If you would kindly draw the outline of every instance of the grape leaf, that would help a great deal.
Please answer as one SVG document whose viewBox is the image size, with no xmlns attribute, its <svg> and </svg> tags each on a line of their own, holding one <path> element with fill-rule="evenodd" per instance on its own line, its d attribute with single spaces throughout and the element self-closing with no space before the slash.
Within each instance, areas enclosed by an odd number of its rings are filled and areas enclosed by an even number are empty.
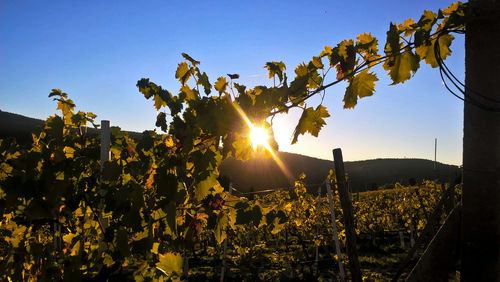
<svg viewBox="0 0 500 282">
<path fill-rule="evenodd" d="M 432 27 L 437 20 L 437 14 L 429 10 L 425 10 L 423 14 L 416 25 L 415 26 L 420 28 L 426 31 L 430 31 Z"/>
<path fill-rule="evenodd" d="M 404 32 L 404 37 L 408 37 L 412 35 L 415 31 L 414 27 L 413 26 L 415 23 L 413 19 L 411 18 L 404 20 L 404 22 L 403 23 L 398 25 L 398 30 Z"/>
<path fill-rule="evenodd" d="M 161 128 L 162 130 L 166 132 L 168 130 L 168 126 L 166 120 L 166 114 L 164 112 L 160 112 L 157 116 L 156 122 L 155 124 L 156 126 Z"/>
<path fill-rule="evenodd" d="M 217 222 L 214 231 L 215 238 L 218 244 L 220 244 L 225 240 L 227 236 L 225 231 L 227 226 L 228 226 L 228 217 L 222 213 L 218 215 L 217 220 Z"/>
<path fill-rule="evenodd" d="M 393 65 L 391 66 L 384 64 L 384 68 L 389 71 L 389 74 L 393 82 L 391 85 L 396 85 L 394 84 L 402 83 L 411 78 L 412 75 L 418 70 L 419 66 L 419 57 L 412 52 L 411 49 L 408 49 L 395 57 Z"/>
<path fill-rule="evenodd" d="M 181 83 L 183 85 L 186 83 L 189 78 L 190 73 L 190 69 L 187 63 L 186 62 L 182 62 L 178 64 L 178 67 L 175 74 L 175 78 L 177 78 Z"/>
<path fill-rule="evenodd" d="M 182 91 L 180 92 L 185 93 L 182 95 L 185 95 L 185 100 L 189 101 L 192 100 L 196 100 L 197 98 L 197 96 L 193 89 L 192 89 L 187 85 L 183 85 L 180 90 Z"/>
<path fill-rule="evenodd" d="M 431 44 L 427 45 L 422 45 L 415 48 L 415 52 L 419 55 L 420 59 L 425 59 L 425 62 L 435 68 L 439 66 L 436 59 L 434 50 L 436 42 L 436 39 Z M 450 34 L 445 34 L 439 37 L 439 44 L 440 56 L 442 60 L 451 54 L 450 46 L 454 38 L 454 36 Z"/>
<path fill-rule="evenodd" d="M 364 33 L 357 36 L 356 49 L 358 51 L 368 54 L 376 54 L 378 51 L 378 40 L 369 33 Z"/>
<path fill-rule="evenodd" d="M 223 190 L 222 185 L 221 187 L 218 181 L 217 182 L 217 178 L 218 174 L 213 173 L 212 174 L 203 180 L 198 182 L 195 187 L 194 194 L 195 194 L 195 198 L 200 201 L 213 192 L 222 192 Z"/>
<path fill-rule="evenodd" d="M 204 91 L 206 95 L 210 94 L 211 92 L 212 85 L 210 83 L 207 75 L 204 71 L 203 73 L 198 72 L 198 79 L 197 83 L 203 86 L 204 87 Z"/>
<path fill-rule="evenodd" d="M 153 96 L 154 106 L 156 110 L 158 110 L 162 107 L 167 106 L 167 102 L 159 95 L 157 94 Z"/>
<path fill-rule="evenodd" d="M 200 62 L 195 60 L 187 54 L 185 53 L 180 54 L 187 60 L 190 62 L 191 62 L 192 65 L 195 66 L 199 64 L 200 64 Z"/>
<path fill-rule="evenodd" d="M 261 208 L 258 205 L 250 206 L 248 202 L 239 202 L 235 205 L 236 213 L 236 220 L 235 224 L 238 225 L 250 224 L 251 223 L 255 226 L 259 226 L 261 221 L 262 221 L 263 216 Z"/>
<path fill-rule="evenodd" d="M 387 31 L 387 37 L 386 44 L 384 50 L 385 54 L 388 56 L 394 56 L 398 54 L 400 50 L 400 39 L 399 32 L 396 26 L 396 25 L 391 22 L 390 25 L 389 31 Z"/>
<path fill-rule="evenodd" d="M 279 62 L 267 62 L 265 66 L 265 68 L 267 68 L 269 72 L 269 78 L 273 78 L 276 74 L 281 82 L 283 79 L 283 73 L 286 68 L 285 64 L 281 61 Z"/>
<path fill-rule="evenodd" d="M 159 254 L 159 261 L 156 265 L 157 269 L 158 269 L 168 276 L 172 276 L 174 273 L 180 276 L 182 272 L 183 266 L 183 259 L 181 255 L 176 253 L 172 253 L 171 252 L 163 254 Z"/>
<path fill-rule="evenodd" d="M 225 91 L 228 84 L 225 77 L 220 76 L 222 77 L 219 77 L 214 85 L 214 88 L 221 94 L 223 94 Z"/>
<path fill-rule="evenodd" d="M 106 161 L 103 166 L 102 179 L 104 181 L 117 181 L 120 176 L 122 172 L 122 168 L 121 167 L 117 162 L 111 161 Z"/>
<path fill-rule="evenodd" d="M 325 106 L 320 105 L 315 109 L 311 107 L 304 110 L 295 129 L 293 136 L 292 144 L 296 143 L 298 139 L 298 136 L 307 132 L 316 137 L 317 137 L 322 126 L 326 124 L 324 119 L 330 116 Z"/>
<path fill-rule="evenodd" d="M 356 75 L 356 76 L 349 81 L 349 85 L 346 89 L 343 101 L 344 103 L 344 108 L 349 109 L 354 108 L 357 103 L 357 99 L 373 95 L 375 88 L 375 81 L 379 81 L 377 77 L 374 73 L 369 73 L 365 70 Z"/>
</svg>

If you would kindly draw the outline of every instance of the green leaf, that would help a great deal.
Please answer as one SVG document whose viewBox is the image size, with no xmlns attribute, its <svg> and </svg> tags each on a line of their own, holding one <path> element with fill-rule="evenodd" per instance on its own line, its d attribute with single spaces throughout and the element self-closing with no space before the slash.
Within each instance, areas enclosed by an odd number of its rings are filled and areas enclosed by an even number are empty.
<svg viewBox="0 0 500 282">
<path fill-rule="evenodd" d="M 432 27 L 437 20 L 437 14 L 429 10 L 425 10 L 419 21 L 416 25 L 416 27 L 418 27 L 426 31 L 430 31 L 432 28 Z"/>
<path fill-rule="evenodd" d="M 399 32 L 396 25 L 391 22 L 390 25 L 389 31 L 387 31 L 387 37 L 386 44 L 384 50 L 385 54 L 389 56 L 393 56 L 399 54 L 400 48 L 400 39 Z"/>
<path fill-rule="evenodd" d="M 425 62 L 435 68 L 439 66 L 436 59 L 434 50 L 436 42 L 436 39 L 431 44 L 427 45 L 422 45 L 415 48 L 416 55 L 419 55 L 420 59 L 425 59 Z M 443 60 L 453 52 L 449 48 L 454 38 L 454 36 L 450 34 L 445 34 L 439 37 L 439 46 L 440 56 L 442 60 Z"/>
<path fill-rule="evenodd" d="M 164 112 L 160 112 L 157 116 L 156 123 L 154 124 L 158 127 L 160 127 L 165 133 L 168 130 L 168 126 L 166 120 L 166 114 Z"/>
<path fill-rule="evenodd" d="M 187 60 L 190 62 L 191 62 L 192 65 L 195 66 L 199 64 L 200 64 L 200 62 L 195 60 L 187 54 L 186 53 L 182 53 L 182 56 Z"/>
<path fill-rule="evenodd" d="M 346 89 L 343 101 L 344 103 L 344 108 L 349 109 L 354 108 L 357 103 L 357 99 L 373 95 L 375 87 L 375 81 L 379 81 L 377 77 L 374 73 L 369 73 L 365 70 L 356 75 L 356 76 L 349 81 L 349 85 Z"/>
<path fill-rule="evenodd" d="M 105 181 L 117 181 L 120 176 L 122 172 L 122 168 L 121 167 L 117 162 L 112 161 L 108 161 L 104 163 L 102 175 L 102 180 Z"/>
<path fill-rule="evenodd" d="M 146 99 L 149 99 L 153 94 L 153 92 L 150 86 L 151 85 L 149 79 L 145 78 L 142 78 L 142 79 L 138 81 L 136 85 L 139 89 L 139 93 L 140 92 L 144 95 Z M 155 84 L 153 83 L 152 83 L 153 85 Z"/>
<path fill-rule="evenodd" d="M 410 79 L 413 74 L 418 70 L 419 66 L 419 57 L 412 52 L 411 49 L 407 49 L 406 51 L 396 56 L 392 67 L 388 67 L 390 76 L 393 82 L 392 85 L 405 82 L 406 80 Z"/>
<path fill-rule="evenodd" d="M 292 144 L 296 143 L 298 139 L 298 136 L 307 132 L 316 137 L 317 137 L 323 125 L 327 124 L 323 119 L 330 117 L 330 115 L 325 106 L 319 105 L 315 110 L 311 107 L 304 110 L 300 119 L 295 129 L 293 137 Z"/>
<path fill-rule="evenodd" d="M 219 77 L 214 85 L 214 88 L 221 94 L 223 94 L 225 91 L 228 84 L 226 80 L 226 78 L 221 76 L 222 77 Z"/>
<path fill-rule="evenodd" d="M 204 71 L 202 74 L 199 72 L 198 73 L 198 82 L 196 82 L 204 87 L 204 91 L 206 95 L 210 94 L 211 92 L 212 85 L 210 83 L 207 75 Z"/>
<path fill-rule="evenodd" d="M 315 56 L 314 55 L 311 61 L 311 62 L 314 66 L 314 67 L 318 69 L 322 69 L 324 68 L 324 64 L 322 62 L 320 57 Z"/>
<path fill-rule="evenodd" d="M 174 238 L 177 236 L 176 212 L 176 202 L 172 201 L 166 205 L 163 209 L 165 214 L 166 214 L 166 220 L 168 233 Z"/>
<path fill-rule="evenodd" d="M 183 259 L 181 255 L 176 253 L 172 253 L 171 252 L 163 254 L 159 254 L 159 261 L 160 262 L 156 263 L 156 267 L 166 275 L 169 276 L 173 275 L 174 273 L 178 275 L 179 277 L 182 273 L 183 265 Z"/>
<path fill-rule="evenodd" d="M 346 77 L 352 73 L 356 64 L 356 49 L 354 46 L 354 42 L 351 38 L 351 40 L 345 40 L 341 42 L 338 46 L 338 55 L 340 59 L 338 65 L 341 75 L 338 75 L 338 79 Z"/>
<path fill-rule="evenodd" d="M 158 110 L 162 107 L 167 106 L 167 103 L 160 95 L 156 94 L 153 98 L 154 104 L 155 109 Z"/>
<path fill-rule="evenodd" d="M 228 225 L 228 217 L 226 216 L 222 213 L 221 212 L 218 216 L 216 225 L 214 231 L 215 238 L 218 244 L 220 244 L 225 240 L 227 236 L 225 231 Z"/>
<path fill-rule="evenodd" d="M 198 99 L 197 98 L 197 96 L 195 92 L 187 85 L 183 85 L 180 90 L 181 90 L 182 93 L 184 93 L 186 102 L 187 101 L 194 100 Z"/>
<path fill-rule="evenodd" d="M 398 25 L 398 30 L 402 32 L 404 32 L 404 37 L 408 37 L 412 35 L 415 31 L 414 27 L 413 27 L 415 24 L 414 20 L 411 18 L 404 20 L 404 22 L 403 23 Z"/>
<path fill-rule="evenodd" d="M 189 78 L 190 73 L 190 69 L 187 63 L 186 62 L 182 62 L 178 64 L 178 67 L 175 74 L 175 78 L 176 78 L 180 81 L 183 86 Z"/>
<path fill-rule="evenodd" d="M 261 221 L 262 221 L 263 215 L 261 208 L 258 205 L 250 206 L 248 202 L 239 202 L 235 205 L 236 213 L 236 219 L 235 224 L 240 225 L 246 225 L 252 223 L 255 227 L 259 226 Z"/>
<path fill-rule="evenodd" d="M 63 135 L 64 121 L 59 116 L 55 115 L 56 116 L 50 117 L 48 118 L 45 123 L 45 130 L 48 134 L 48 135 L 57 139 L 61 139 Z"/>
<path fill-rule="evenodd" d="M 349 48 L 352 48 L 354 44 L 354 42 L 351 38 L 350 40 L 343 40 L 338 46 L 338 54 L 346 61 L 347 61 L 349 56 L 351 56 L 350 51 L 349 53 Z"/>
<path fill-rule="evenodd" d="M 286 68 L 285 64 L 281 61 L 279 62 L 267 62 L 265 66 L 265 68 L 267 68 L 269 72 L 269 78 L 273 78 L 276 74 L 281 82 L 283 79 L 283 72 Z"/>
<path fill-rule="evenodd" d="M 157 188 L 157 196 L 163 196 L 170 200 L 174 198 L 178 190 L 178 186 L 177 177 L 172 173 L 168 173 L 169 168 L 163 166 L 159 168 L 158 167 L 157 172 L 154 176 L 154 182 Z"/>
<path fill-rule="evenodd" d="M 332 53 L 333 52 L 332 47 L 328 46 L 325 46 L 323 51 L 320 53 L 319 57 L 322 58 L 326 56 L 330 56 Z"/>
<path fill-rule="evenodd" d="M 213 173 L 208 176 L 208 177 L 201 181 L 199 181 L 195 187 L 194 194 L 195 194 L 195 198 L 199 201 L 203 199 L 207 196 L 213 192 L 220 192 L 224 190 L 217 180 L 217 174 Z"/>
<path fill-rule="evenodd" d="M 362 52 L 368 54 L 376 54 L 378 51 L 378 40 L 369 33 L 364 33 L 357 36 L 356 49 L 357 51 Z"/>
<path fill-rule="evenodd" d="M 64 100 L 60 99 L 62 100 L 59 100 L 57 104 L 58 104 L 57 109 L 62 111 L 63 116 L 66 118 L 70 115 L 73 110 L 74 110 L 75 106 L 74 102 L 70 99 Z"/>
<path fill-rule="evenodd" d="M 48 97 L 58 96 L 60 97 L 67 98 L 67 94 L 62 92 L 60 89 L 52 89 L 52 90 Z"/>
</svg>

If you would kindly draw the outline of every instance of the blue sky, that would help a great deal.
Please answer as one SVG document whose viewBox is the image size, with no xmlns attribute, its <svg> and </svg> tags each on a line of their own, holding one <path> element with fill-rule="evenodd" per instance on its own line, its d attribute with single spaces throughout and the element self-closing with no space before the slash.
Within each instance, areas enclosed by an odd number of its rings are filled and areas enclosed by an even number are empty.
<svg viewBox="0 0 500 282">
<path fill-rule="evenodd" d="M 449 5 L 453 1 L 396 1 L 392 0 L 366 1 L 329 1 L 49 1 L 0 1 L 0 109 L 37 118 L 45 118 L 54 113 L 56 105 L 47 96 L 52 88 L 59 88 L 68 93 L 79 109 L 96 113 L 99 119 L 106 119 L 126 130 L 140 131 L 154 128 L 156 114 L 151 101 L 146 101 L 135 86 L 138 79 L 145 77 L 176 93 L 180 86 L 173 76 L 178 63 L 182 60 L 181 53 L 185 52 L 201 62 L 201 69 L 207 72 L 212 83 L 221 75 L 237 72 L 241 77 L 239 82 L 248 86 L 270 85 L 264 65 L 268 61 L 284 61 L 290 77 L 297 65 L 320 53 L 325 45 L 333 46 L 344 39 L 355 38 L 359 33 L 370 32 L 379 39 L 380 44 L 385 44 L 385 34 L 391 21 L 401 22 L 410 17 L 417 20 L 425 9 L 436 11 Z M 331 115 L 319 137 L 303 136 L 296 145 L 290 145 L 291 136 L 301 111 L 293 111 L 274 120 L 274 130 L 281 150 L 327 159 L 332 159 L 331 149 L 341 147 L 346 161 L 388 157 L 433 159 L 434 155 L 434 138 L 438 138 L 438 161 L 454 164 L 462 164 L 463 104 L 447 92 L 441 84 L 438 71 L 423 64 L 414 78 L 404 84 L 387 86 L 391 83 L 382 68 L 376 69 L 379 79 L 374 96 L 361 99 L 354 110 L 342 110 L 342 100 L 345 84 L 328 89 L 324 103 Z M 447 64 L 460 79 L 464 79 L 464 38 L 459 36 L 452 44 L 453 55 L 447 59 Z M 315 106 L 317 101 L 312 100 L 307 105 Z"/>
</svg>

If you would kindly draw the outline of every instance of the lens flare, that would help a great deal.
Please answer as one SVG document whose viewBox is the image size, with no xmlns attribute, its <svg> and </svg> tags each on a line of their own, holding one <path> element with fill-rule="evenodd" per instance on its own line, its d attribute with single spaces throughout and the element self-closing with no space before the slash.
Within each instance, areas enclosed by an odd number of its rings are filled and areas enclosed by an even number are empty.
<svg viewBox="0 0 500 282">
<path fill-rule="evenodd" d="M 249 136 L 253 146 L 254 150 L 259 146 L 268 147 L 268 142 L 270 138 L 268 133 L 266 129 L 262 127 L 256 127 L 252 125 L 250 128 L 250 134 Z"/>
<path fill-rule="evenodd" d="M 245 113 L 237 103 L 231 103 L 235 109 L 240 115 L 250 129 L 250 140 L 253 144 L 254 150 L 259 145 L 263 146 L 271 155 L 274 160 L 284 174 L 289 180 L 294 180 L 293 176 L 286 166 L 281 160 L 277 154 L 270 145 L 269 142 L 270 137 L 267 131 L 263 128 L 256 127 L 249 119 Z M 253 139 L 252 135 L 255 135 L 255 143 Z M 254 128 L 259 129 L 252 133 Z"/>
</svg>

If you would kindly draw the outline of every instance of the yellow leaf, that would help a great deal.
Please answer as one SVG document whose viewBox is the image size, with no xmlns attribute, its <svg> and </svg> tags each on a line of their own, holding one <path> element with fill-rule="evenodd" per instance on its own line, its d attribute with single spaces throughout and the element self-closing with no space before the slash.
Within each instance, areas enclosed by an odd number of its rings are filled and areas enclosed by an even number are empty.
<svg viewBox="0 0 500 282">
<path fill-rule="evenodd" d="M 159 243 L 157 242 L 153 243 L 153 245 L 151 251 L 153 254 L 158 254 Z"/>
<path fill-rule="evenodd" d="M 159 261 L 156 265 L 157 269 L 158 269 L 164 273 L 165 275 L 170 276 L 175 273 L 176 274 L 180 276 L 182 272 L 183 264 L 183 259 L 181 255 L 180 254 L 172 253 L 168 253 L 164 254 L 159 254 Z"/>
</svg>

